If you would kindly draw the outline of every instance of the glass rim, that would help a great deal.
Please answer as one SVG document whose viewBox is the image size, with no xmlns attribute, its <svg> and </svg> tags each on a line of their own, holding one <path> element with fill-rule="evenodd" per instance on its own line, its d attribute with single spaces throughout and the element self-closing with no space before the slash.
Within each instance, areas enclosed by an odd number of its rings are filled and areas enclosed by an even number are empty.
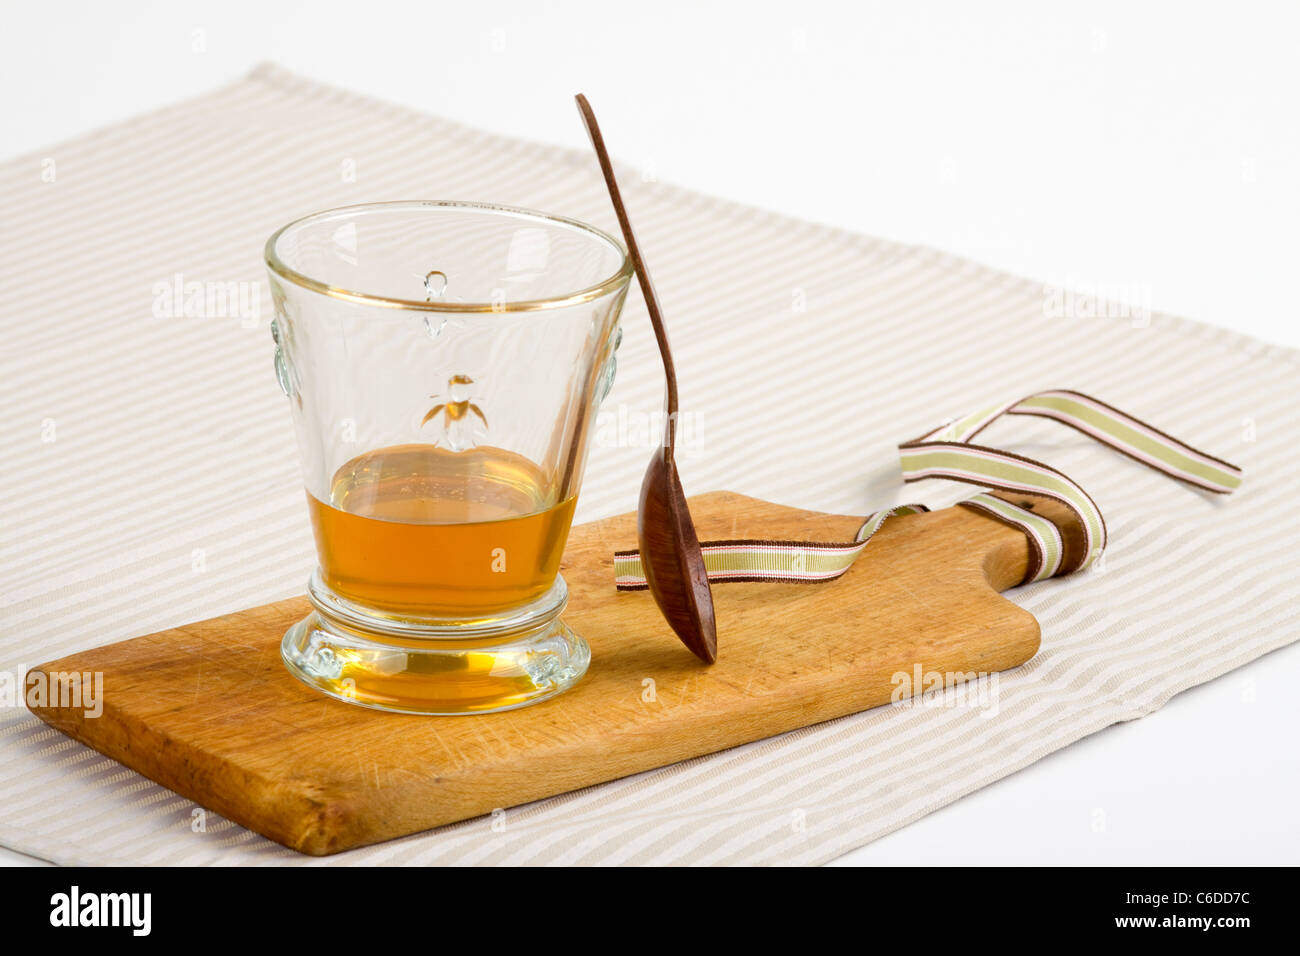
<svg viewBox="0 0 1300 956">
<path fill-rule="evenodd" d="M 629 283 L 633 272 L 633 263 L 624 245 L 605 231 L 576 219 L 526 208 L 496 203 L 449 200 L 398 200 L 347 205 L 318 211 L 294 220 L 280 227 L 268 239 L 264 247 L 264 260 L 269 270 L 283 279 L 313 292 L 348 301 L 388 308 L 429 312 L 485 313 L 510 313 L 562 308 L 599 299 Z M 614 273 L 592 286 L 558 296 L 504 303 L 478 303 L 444 302 L 397 298 L 341 288 L 312 277 L 290 267 L 281 258 L 276 248 L 279 241 L 289 230 L 332 216 L 403 208 L 424 207 L 505 213 L 576 229 L 604 242 L 619 254 L 621 262 Z"/>
</svg>

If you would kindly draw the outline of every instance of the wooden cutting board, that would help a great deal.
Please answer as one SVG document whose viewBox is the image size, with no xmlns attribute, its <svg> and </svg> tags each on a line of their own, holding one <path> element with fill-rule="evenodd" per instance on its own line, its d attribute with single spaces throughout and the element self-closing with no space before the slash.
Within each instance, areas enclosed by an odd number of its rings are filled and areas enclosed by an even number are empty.
<svg viewBox="0 0 1300 956">
<path fill-rule="evenodd" d="M 310 610 L 305 598 L 283 601 L 76 654 L 35 668 L 57 683 L 59 674 L 103 672 L 103 713 L 88 719 L 81 708 L 51 704 L 32 709 L 46 723 L 227 818 L 303 853 L 322 855 L 370 844 L 684 760 L 888 703 L 901 685 L 895 675 L 942 674 L 949 680 L 1018 666 L 1037 652 L 1040 628 L 1032 616 L 997 593 L 1021 582 L 1029 559 L 1023 533 L 966 508 L 892 518 L 843 578 L 820 584 L 715 584 L 720 660 L 709 668 L 677 642 L 646 592 L 617 592 L 613 587 L 612 551 L 635 546 L 635 514 L 574 527 L 561 568 L 572 592 L 565 618 L 593 647 L 592 668 L 575 689 L 534 707 L 486 715 L 435 717 L 386 714 L 326 698 L 292 678 L 279 660 L 283 632 Z M 861 519 L 801 511 L 725 492 L 691 499 L 701 538 L 851 539 Z"/>
</svg>

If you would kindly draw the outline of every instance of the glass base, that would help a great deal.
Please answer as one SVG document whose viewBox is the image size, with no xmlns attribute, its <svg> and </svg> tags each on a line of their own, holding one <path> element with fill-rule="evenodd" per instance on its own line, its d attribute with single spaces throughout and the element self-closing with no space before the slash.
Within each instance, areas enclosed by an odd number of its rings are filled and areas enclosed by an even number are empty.
<svg viewBox="0 0 1300 956">
<path fill-rule="evenodd" d="M 508 710 L 543 701 L 573 686 L 586 671 L 591 657 L 588 644 L 558 617 L 564 597 L 543 620 L 517 621 L 518 627 L 503 628 L 499 621 L 489 627 L 375 619 L 373 628 L 364 626 L 363 616 L 351 605 L 344 621 L 331 612 L 341 599 L 324 595 L 318 577 L 308 590 L 317 609 L 285 632 L 280 652 L 289 671 L 300 680 L 327 695 L 346 702 L 390 712 L 435 715 L 458 715 Z"/>
</svg>

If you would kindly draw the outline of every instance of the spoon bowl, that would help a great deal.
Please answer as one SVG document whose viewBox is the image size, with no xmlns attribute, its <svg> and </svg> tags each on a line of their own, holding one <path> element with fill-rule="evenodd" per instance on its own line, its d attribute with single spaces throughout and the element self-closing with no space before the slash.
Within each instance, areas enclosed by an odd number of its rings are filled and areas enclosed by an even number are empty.
<svg viewBox="0 0 1300 956">
<path fill-rule="evenodd" d="M 716 631 L 710 585 L 698 539 L 675 465 L 664 454 L 656 453 L 647 468 L 640 492 L 637 532 L 643 567 L 650 592 L 667 621 L 684 644 L 704 662 L 713 663 L 717 658 Z"/>
</svg>

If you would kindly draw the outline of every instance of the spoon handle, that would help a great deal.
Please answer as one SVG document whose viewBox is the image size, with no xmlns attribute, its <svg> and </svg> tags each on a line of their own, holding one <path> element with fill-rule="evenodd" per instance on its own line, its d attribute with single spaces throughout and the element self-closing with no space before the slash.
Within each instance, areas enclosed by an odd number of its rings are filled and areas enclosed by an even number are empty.
<svg viewBox="0 0 1300 956">
<path fill-rule="evenodd" d="M 611 162 L 593 111 L 584 94 L 578 94 L 575 99 L 596 154 L 633 264 L 654 331 L 663 363 L 666 381 L 666 416 L 664 438 L 664 458 L 671 463 L 673 458 L 678 404 L 676 373 L 669 343 L 658 300 L 649 274 L 644 263 L 617 184 Z"/>
</svg>

